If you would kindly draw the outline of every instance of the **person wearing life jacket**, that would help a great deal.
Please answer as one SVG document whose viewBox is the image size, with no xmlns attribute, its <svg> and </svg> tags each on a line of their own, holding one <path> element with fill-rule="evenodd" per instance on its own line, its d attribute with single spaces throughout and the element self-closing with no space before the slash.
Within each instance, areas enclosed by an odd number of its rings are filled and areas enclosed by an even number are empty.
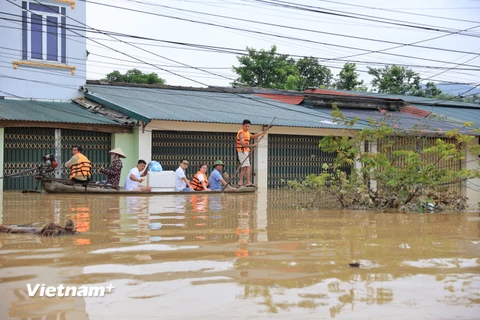
<svg viewBox="0 0 480 320">
<path fill-rule="evenodd" d="M 236 141 L 236 146 L 238 155 L 238 159 L 241 165 L 241 170 L 239 176 L 239 187 L 243 186 L 243 178 L 246 174 L 246 187 L 255 187 L 251 182 L 251 168 L 249 156 L 251 149 L 257 147 L 257 144 L 251 144 L 251 139 L 257 138 L 266 134 L 266 131 L 256 134 L 252 135 L 249 131 L 251 124 L 250 120 L 246 119 L 243 121 L 242 128 L 237 132 Z"/>
<path fill-rule="evenodd" d="M 81 146 L 72 146 L 72 152 L 73 156 L 69 161 L 65 163 L 65 167 L 71 168 L 70 179 L 75 182 L 82 183 L 89 182 L 91 178 L 91 168 L 92 168 L 90 160 L 85 156 L 82 153 L 83 150 Z"/>
<path fill-rule="evenodd" d="M 206 163 L 202 163 L 199 168 L 199 171 L 195 174 L 194 178 L 190 181 L 190 185 L 194 191 L 201 191 L 206 190 L 204 191 L 208 191 L 212 190 L 208 188 L 208 178 L 206 173 L 208 168 Z"/>
</svg>

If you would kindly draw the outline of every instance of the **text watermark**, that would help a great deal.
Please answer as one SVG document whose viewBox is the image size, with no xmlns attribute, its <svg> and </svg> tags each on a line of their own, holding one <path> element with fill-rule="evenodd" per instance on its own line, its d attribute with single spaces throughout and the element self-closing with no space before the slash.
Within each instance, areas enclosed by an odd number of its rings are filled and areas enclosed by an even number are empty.
<svg viewBox="0 0 480 320">
<path fill-rule="evenodd" d="M 31 284 L 27 284 L 27 289 L 29 297 L 33 297 L 37 295 L 37 293 L 39 297 L 103 297 L 107 293 L 111 293 L 115 287 L 111 284 L 108 286 L 65 286 L 61 284 L 57 286 L 47 286 L 44 284 L 37 284 L 33 287 Z"/>
</svg>

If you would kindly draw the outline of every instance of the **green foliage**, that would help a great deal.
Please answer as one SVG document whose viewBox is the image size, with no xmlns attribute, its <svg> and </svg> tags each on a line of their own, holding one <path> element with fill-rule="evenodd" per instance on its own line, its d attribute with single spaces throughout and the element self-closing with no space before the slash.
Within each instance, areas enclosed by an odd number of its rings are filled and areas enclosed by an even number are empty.
<svg viewBox="0 0 480 320">
<path fill-rule="evenodd" d="M 300 77 L 300 82 L 298 88 L 300 90 L 304 90 L 308 88 L 323 86 L 330 87 L 333 77 L 331 70 L 327 67 L 320 65 L 317 58 L 311 57 L 305 57 L 298 60 L 296 64 Z"/>
<path fill-rule="evenodd" d="M 310 87 L 330 86 L 332 81 L 332 74 L 329 68 L 320 65 L 317 58 L 311 57 L 305 57 L 297 61 L 287 55 L 278 54 L 276 46 L 272 46 L 269 50 L 262 49 L 258 50 L 247 47 L 248 54 L 244 56 L 236 56 L 241 66 L 237 67 L 233 66 L 233 71 L 239 76 L 233 84 L 254 87 L 294 90 L 300 91 Z"/>
<path fill-rule="evenodd" d="M 438 88 L 437 88 L 435 84 L 432 82 L 428 82 L 423 90 L 424 92 L 423 96 L 431 98 L 433 98 L 441 94 L 443 92 Z"/>
<path fill-rule="evenodd" d="M 158 77 L 157 73 L 152 73 L 146 74 L 137 69 L 132 69 L 123 74 L 116 70 L 106 75 L 105 80 L 111 82 L 123 82 L 128 83 L 149 84 L 160 84 L 162 85 L 166 83 L 164 79 Z"/>
<path fill-rule="evenodd" d="M 255 49 L 247 47 L 248 55 L 242 56 L 236 56 L 241 66 L 237 67 L 233 67 L 234 72 L 239 76 L 235 83 L 240 85 L 256 87 L 269 88 L 284 89 L 288 78 L 290 84 L 297 82 L 294 78 L 299 75 L 295 65 L 295 61 L 287 56 L 278 54 L 276 46 L 272 46 L 269 51 L 262 49 L 258 51 Z"/>
<path fill-rule="evenodd" d="M 420 84 L 420 78 L 419 74 L 410 69 L 394 65 L 390 66 L 385 66 L 384 69 L 368 67 L 368 73 L 374 77 L 371 83 L 373 87 L 377 92 L 404 95 L 423 96 L 423 91 Z"/>
<path fill-rule="evenodd" d="M 332 164 L 323 164 L 321 174 L 307 176 L 304 182 L 288 181 L 288 187 L 297 190 L 311 190 L 318 193 L 328 194 L 344 207 L 354 206 L 359 204 L 384 208 L 399 208 L 403 210 L 443 210 L 448 209 L 461 210 L 465 209 L 465 199 L 448 191 L 448 186 L 473 178 L 480 177 L 480 170 L 455 169 L 449 166 L 450 161 L 462 160 L 465 156 L 465 144 L 471 154 L 480 155 L 480 146 L 473 143 L 473 136 L 460 133 L 457 129 L 444 133 L 444 138 L 440 137 L 440 132 L 427 131 L 435 135 L 425 136 L 425 129 L 418 128 L 412 131 L 399 130 L 394 117 L 382 110 L 382 118 L 377 121 L 370 120 L 372 126 L 356 132 L 350 137 L 327 136 L 320 140 L 319 147 L 326 152 L 334 152 L 338 155 Z M 348 120 L 334 104 L 332 114 L 336 122 L 352 127 L 359 119 Z M 376 153 L 364 148 L 367 141 L 369 148 L 376 147 Z M 343 172 L 341 168 L 351 168 L 350 176 Z M 371 182 L 376 183 L 376 191 L 368 187 Z M 466 122 L 466 126 L 472 125 Z"/>
<path fill-rule="evenodd" d="M 363 84 L 363 80 L 359 80 L 360 75 L 356 70 L 356 63 L 346 63 L 338 75 L 338 78 L 335 84 L 335 87 L 340 90 L 349 90 L 362 91 L 366 91 L 366 87 Z"/>
</svg>

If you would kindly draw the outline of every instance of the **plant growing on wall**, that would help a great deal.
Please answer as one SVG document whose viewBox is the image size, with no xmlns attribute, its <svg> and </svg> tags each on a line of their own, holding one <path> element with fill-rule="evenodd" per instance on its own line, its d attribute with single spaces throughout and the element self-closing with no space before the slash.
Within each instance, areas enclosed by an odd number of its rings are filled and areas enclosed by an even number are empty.
<svg viewBox="0 0 480 320">
<path fill-rule="evenodd" d="M 471 143 L 474 137 L 455 130 L 443 133 L 440 129 L 433 129 L 423 125 L 407 129 L 401 129 L 401 123 L 385 110 L 381 110 L 381 116 L 378 120 L 369 119 L 369 126 L 354 133 L 353 137 L 340 137 L 332 136 L 324 137 L 319 143 L 319 147 L 326 152 L 335 152 L 337 155 L 333 163 L 323 164 L 321 174 L 308 176 L 304 181 L 287 181 L 288 187 L 295 190 L 310 190 L 324 197 L 333 199 L 343 208 L 359 205 L 366 205 L 377 208 L 396 208 L 407 211 L 444 210 L 465 210 L 465 199 L 461 195 L 449 190 L 452 185 L 460 183 L 472 178 L 480 177 L 480 171 L 455 168 L 458 161 L 464 159 L 467 150 L 473 154 L 480 154 L 480 146 Z M 332 114 L 336 122 L 352 127 L 359 119 L 347 119 L 335 105 Z M 352 172 L 348 175 L 342 170 L 345 166 L 349 166 Z M 474 126 L 471 122 L 464 126 Z M 374 183 L 377 188 L 371 188 Z"/>
</svg>

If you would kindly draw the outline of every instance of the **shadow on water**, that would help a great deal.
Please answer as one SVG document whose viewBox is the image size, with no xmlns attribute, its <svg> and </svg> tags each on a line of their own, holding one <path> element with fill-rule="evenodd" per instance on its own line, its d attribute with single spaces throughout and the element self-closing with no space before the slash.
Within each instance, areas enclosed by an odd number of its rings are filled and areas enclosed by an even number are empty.
<svg viewBox="0 0 480 320">
<path fill-rule="evenodd" d="M 331 318 L 392 319 L 409 317 L 417 319 L 448 318 L 476 319 L 480 311 L 480 219 L 479 213 L 457 214 L 383 214 L 364 211 L 318 210 L 302 210 L 283 191 L 260 191 L 256 194 L 218 194 L 152 195 L 148 196 L 64 195 L 3 193 L 0 217 L 1 224 L 29 225 L 53 222 L 64 225 L 68 219 L 72 219 L 81 235 L 47 238 L 26 234 L 0 234 L 0 319 L 46 318 L 51 319 L 142 319 L 188 319 L 199 316 L 209 319 L 240 318 L 327 319 Z M 53 285 L 115 285 L 114 291 L 104 297 L 67 297 L 45 298 L 28 296 L 27 283 Z M 353 268 L 347 264 L 357 260 L 361 267 Z"/>
</svg>

